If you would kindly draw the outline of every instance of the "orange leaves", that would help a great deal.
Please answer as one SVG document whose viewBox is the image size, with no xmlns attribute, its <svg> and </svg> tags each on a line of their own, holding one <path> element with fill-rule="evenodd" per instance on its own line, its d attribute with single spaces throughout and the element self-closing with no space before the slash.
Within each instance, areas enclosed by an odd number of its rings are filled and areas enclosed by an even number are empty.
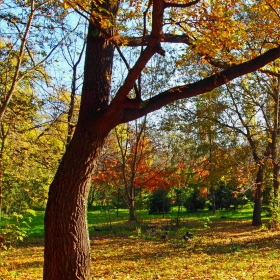
<svg viewBox="0 0 280 280">
<path fill-rule="evenodd" d="M 201 180 L 205 180 L 208 176 L 209 178 L 210 172 L 210 171 L 204 168 L 200 168 L 198 167 L 196 168 L 195 169 L 196 175 L 194 176 L 194 180 L 197 181 L 200 179 Z"/>
<path fill-rule="evenodd" d="M 131 127 L 120 126 L 115 129 L 118 146 L 114 146 L 114 135 L 111 135 L 108 140 L 109 149 L 108 150 L 109 154 L 103 154 L 98 165 L 98 169 L 92 178 L 94 184 L 123 188 L 132 185 L 137 188 L 142 188 L 151 191 L 159 188 L 166 189 L 179 184 L 179 175 L 177 172 L 180 168 L 184 170 L 184 165 L 182 162 L 179 166 L 171 167 L 168 155 L 157 149 L 157 144 L 144 134 L 140 134 Z"/>
</svg>

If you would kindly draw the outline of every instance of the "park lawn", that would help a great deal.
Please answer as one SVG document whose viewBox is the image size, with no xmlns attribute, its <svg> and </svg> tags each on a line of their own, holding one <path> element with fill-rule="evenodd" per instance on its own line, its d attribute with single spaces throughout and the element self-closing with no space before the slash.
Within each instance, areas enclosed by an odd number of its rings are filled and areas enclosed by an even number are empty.
<svg viewBox="0 0 280 280">
<path fill-rule="evenodd" d="M 210 279 L 280 279 L 280 231 L 269 231 L 264 227 L 252 227 L 249 218 L 242 219 L 239 213 L 227 213 L 228 219 L 220 219 L 220 215 L 210 217 L 210 221 L 204 217 L 209 216 L 208 212 L 189 214 L 181 221 L 181 227 L 177 228 L 172 223 L 172 216 L 167 218 L 144 216 L 141 224 L 130 224 L 125 221 L 127 215 L 124 211 L 119 219 L 112 218 L 109 223 L 107 218 L 103 219 L 98 212 L 89 212 L 89 221 L 90 240 L 92 252 L 92 271 L 93 279 Z M 0 279 L 42 279 L 43 255 L 43 239 L 40 235 L 39 217 L 37 216 L 34 227 L 31 225 L 29 238 L 12 249 L 6 250 L 1 250 L 0 261 Z M 186 230 L 190 230 L 194 235 L 190 242 L 185 242 L 182 238 Z M 150 231 L 147 227 L 148 224 L 157 226 L 155 235 L 150 235 Z M 97 232 L 92 230 L 93 220 L 99 221 L 96 225 L 103 231 Z M 160 237 L 167 229 L 169 234 L 167 241 L 163 241 Z M 234 241 L 236 250 L 232 250 L 231 237 Z"/>
</svg>

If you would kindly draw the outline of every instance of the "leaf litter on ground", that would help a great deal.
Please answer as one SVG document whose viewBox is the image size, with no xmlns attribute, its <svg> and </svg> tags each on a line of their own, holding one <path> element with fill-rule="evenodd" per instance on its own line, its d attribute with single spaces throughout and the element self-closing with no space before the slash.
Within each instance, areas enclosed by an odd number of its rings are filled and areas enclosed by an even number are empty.
<svg viewBox="0 0 280 280">
<path fill-rule="evenodd" d="M 231 280 L 236 279 L 240 280 L 267 279 L 280 279 L 280 267 L 279 263 L 280 253 L 280 231 L 270 231 L 261 227 L 252 227 L 249 221 L 213 221 L 209 228 L 198 228 L 195 223 L 188 222 L 188 227 L 193 229 L 194 237 L 188 242 L 183 241 L 183 235 L 187 232 L 185 227 L 168 229 L 168 238 L 165 242 L 160 238 L 166 230 L 161 228 L 152 236 L 147 237 L 144 233 L 127 234 L 109 233 L 104 232 L 91 236 L 92 262 L 92 271 L 93 279 L 105 280 L 114 279 L 132 279 L 136 280 L 145 279 L 149 280 L 158 279 L 208 279 Z M 42 279 L 43 261 L 43 243 L 29 243 L 7 250 L 0 250 L 0 280 L 20 279 Z M 233 240 L 236 250 L 232 250 L 231 240 Z"/>
</svg>

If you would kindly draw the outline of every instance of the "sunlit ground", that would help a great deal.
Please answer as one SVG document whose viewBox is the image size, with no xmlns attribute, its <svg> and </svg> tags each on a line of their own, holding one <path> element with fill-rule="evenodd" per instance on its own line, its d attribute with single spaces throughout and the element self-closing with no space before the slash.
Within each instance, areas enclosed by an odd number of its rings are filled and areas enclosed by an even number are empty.
<svg viewBox="0 0 280 280">
<path fill-rule="evenodd" d="M 247 279 L 280 279 L 280 231 L 270 231 L 265 228 L 256 228 L 251 226 L 249 221 L 236 220 L 232 221 L 223 220 L 210 223 L 210 228 L 203 228 L 195 222 L 190 222 L 184 228 L 169 230 L 169 238 L 165 242 L 160 238 L 166 229 L 159 226 L 153 234 L 136 226 L 130 235 L 116 230 L 108 233 L 102 232 L 92 232 L 91 237 L 92 259 L 92 271 L 93 279 L 213 279 Z M 26 245 L 22 244 L 16 248 L 1 251 L 0 268 L 0 279 L 42 279 L 43 246 L 37 242 L 30 242 Z M 182 237 L 187 228 L 191 228 L 194 235 L 190 242 L 185 242 Z M 232 248 L 231 238 L 235 244 Z"/>
</svg>

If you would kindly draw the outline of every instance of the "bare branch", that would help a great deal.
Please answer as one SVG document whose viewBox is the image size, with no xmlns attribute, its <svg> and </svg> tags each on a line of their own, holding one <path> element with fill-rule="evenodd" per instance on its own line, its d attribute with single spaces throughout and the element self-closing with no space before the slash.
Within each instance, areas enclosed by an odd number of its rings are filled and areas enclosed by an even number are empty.
<svg viewBox="0 0 280 280">
<path fill-rule="evenodd" d="M 28 20 L 28 21 L 21 44 L 18 58 L 17 63 L 15 68 L 15 72 L 10 90 L 8 91 L 6 99 L 4 100 L 3 104 L 0 109 L 0 121 L 2 121 L 4 114 L 11 99 L 14 93 L 14 91 L 18 83 L 18 79 L 22 62 L 24 51 L 26 45 L 32 22 L 34 17 L 35 11 L 34 4 L 35 6 L 35 1 L 32 1 L 31 4 L 30 14 Z"/>
<path fill-rule="evenodd" d="M 280 73 L 277 73 L 273 71 L 264 69 L 263 69 L 258 70 L 263 73 L 269 74 L 276 77 L 280 78 Z"/>
</svg>

